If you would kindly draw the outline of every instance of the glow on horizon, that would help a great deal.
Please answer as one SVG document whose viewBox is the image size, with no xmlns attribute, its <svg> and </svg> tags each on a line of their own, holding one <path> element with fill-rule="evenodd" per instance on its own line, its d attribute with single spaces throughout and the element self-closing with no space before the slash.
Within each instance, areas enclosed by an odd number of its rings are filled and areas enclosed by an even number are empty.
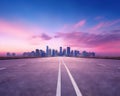
<svg viewBox="0 0 120 96">
<path fill-rule="evenodd" d="M 88 51 L 92 51 L 108 55 L 110 54 L 116 56 L 120 55 L 120 21 L 119 14 L 120 16 L 119 10 L 120 8 L 116 9 L 117 3 L 119 8 L 119 3 L 111 2 L 107 2 L 97 0 L 93 0 L 93 2 L 87 2 L 79 0 L 76 3 L 76 0 L 70 0 L 68 3 L 68 0 L 59 1 L 55 2 L 55 1 L 51 3 L 51 0 L 47 2 L 39 0 L 35 1 L 33 0 L 29 0 L 29 2 L 26 0 L 23 1 L 25 2 L 13 0 L 11 1 L 1 0 L 0 3 L 1 8 L 0 11 L 0 53 L 11 52 L 16 52 L 18 53 L 26 51 L 31 51 L 37 49 L 41 49 L 45 50 L 47 44 L 50 48 L 55 49 L 59 49 L 60 45 L 64 48 L 68 47 L 69 45 L 72 49 L 76 49 L 81 51 L 85 50 Z M 112 11 L 107 11 L 103 9 L 107 7 L 107 8 Z M 102 7 L 98 5 L 99 3 L 102 4 Z M 80 4 L 84 5 L 86 6 L 80 6 L 82 5 Z"/>
<path fill-rule="evenodd" d="M 106 42 L 104 45 L 104 41 L 99 41 L 99 46 L 93 47 L 89 47 L 89 45 L 91 45 L 93 46 L 97 44 L 97 41 L 92 40 L 91 43 L 92 44 L 86 44 L 90 42 L 87 40 L 91 40 L 92 38 L 98 39 L 99 38 L 95 36 L 90 33 L 90 36 L 87 32 L 87 34 L 83 32 L 64 32 L 57 32 L 52 35 L 50 34 L 52 33 L 44 33 L 38 29 L 41 29 L 36 27 L 36 29 L 35 30 L 35 26 L 32 28 L 32 27 L 29 29 L 28 25 L 22 27 L 22 25 L 17 25 L 16 23 L 15 27 L 11 22 L 6 21 L 2 22 L 4 21 L 0 22 L 0 33 L 2 37 L 0 38 L 1 52 L 23 52 L 29 50 L 27 51 L 38 49 L 36 48 L 45 50 L 46 45 L 48 45 L 50 48 L 57 49 L 61 46 L 70 46 L 74 48 L 82 50 L 86 50 L 86 49 L 91 51 L 102 52 L 102 50 L 105 50 L 111 52 L 120 52 L 119 47 L 118 49 L 117 47 L 120 42 L 120 41 L 113 41 L 117 43 L 112 43 L 112 45 L 115 45 L 111 47 L 111 42 Z M 83 20 L 78 23 L 72 26 L 76 26 L 75 29 L 80 27 L 84 26 L 85 22 Z M 93 31 L 96 35 L 95 31 L 96 31 L 103 26 L 101 25 L 98 27 L 97 28 L 95 24 L 95 29 L 93 26 L 94 31 Z M 110 38 L 110 34 L 106 35 L 106 40 Z M 39 34 L 34 32 L 37 30 L 39 31 Z M 116 48 L 117 51 L 114 50 L 114 48 Z M 34 30 L 31 31 L 30 29 L 34 29 Z M 101 36 L 103 35 L 99 35 L 97 36 Z M 106 49 L 108 48 L 109 46 L 109 49 Z M 109 33 L 112 34 L 114 33 Z M 88 36 L 86 35 L 88 34 Z M 67 27 L 66 28 L 67 30 Z M 69 30 L 69 27 L 68 28 Z M 117 37 L 118 39 L 118 36 Z"/>
</svg>

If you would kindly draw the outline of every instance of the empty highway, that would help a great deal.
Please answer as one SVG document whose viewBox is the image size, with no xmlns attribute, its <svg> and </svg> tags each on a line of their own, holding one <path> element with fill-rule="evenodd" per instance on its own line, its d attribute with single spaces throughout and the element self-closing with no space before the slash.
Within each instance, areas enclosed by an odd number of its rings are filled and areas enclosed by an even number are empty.
<svg viewBox="0 0 120 96">
<path fill-rule="evenodd" d="M 63 57 L 50 57 L 46 58 L 42 58 L 24 59 L 4 60 L 0 60 L 0 96 L 120 96 L 120 60 L 104 59 L 91 59 L 83 58 Z"/>
</svg>

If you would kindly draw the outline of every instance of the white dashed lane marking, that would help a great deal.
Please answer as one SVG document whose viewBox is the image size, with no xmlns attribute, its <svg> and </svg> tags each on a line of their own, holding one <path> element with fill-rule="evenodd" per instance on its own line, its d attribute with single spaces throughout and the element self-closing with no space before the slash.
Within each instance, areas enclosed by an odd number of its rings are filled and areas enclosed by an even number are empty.
<svg viewBox="0 0 120 96">
<path fill-rule="evenodd" d="M 77 96 L 82 96 L 82 92 L 81 94 L 79 87 L 78 89 L 78 86 L 73 77 L 71 73 L 70 72 L 70 71 L 63 60 L 62 61 L 62 62 L 65 67 L 65 69 L 66 69 L 68 74 L 73 86 Z"/>
<path fill-rule="evenodd" d="M 8 69 L 6 67 L 2 67 L 1 66 L 0 71 L 3 70 Z"/>
<path fill-rule="evenodd" d="M 59 59 L 59 63 L 58 76 L 57 87 L 56 92 L 56 96 L 61 96 L 61 63 Z"/>
</svg>

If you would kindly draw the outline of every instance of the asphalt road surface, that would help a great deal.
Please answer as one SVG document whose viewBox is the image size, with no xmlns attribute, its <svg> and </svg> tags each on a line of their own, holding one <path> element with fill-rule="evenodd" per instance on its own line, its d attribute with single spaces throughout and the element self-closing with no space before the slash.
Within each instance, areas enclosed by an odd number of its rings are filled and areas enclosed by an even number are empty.
<svg viewBox="0 0 120 96">
<path fill-rule="evenodd" d="M 26 59 L 6 60 L 0 60 L 0 96 L 120 96 L 120 60 L 96 59 L 77 58 L 67 57 L 51 57 L 49 58 L 40 58 Z"/>
</svg>

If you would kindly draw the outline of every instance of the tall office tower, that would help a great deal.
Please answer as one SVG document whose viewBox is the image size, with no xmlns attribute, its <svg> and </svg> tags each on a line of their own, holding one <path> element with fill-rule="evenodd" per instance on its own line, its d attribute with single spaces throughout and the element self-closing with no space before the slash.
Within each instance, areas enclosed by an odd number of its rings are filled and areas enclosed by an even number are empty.
<svg viewBox="0 0 120 96">
<path fill-rule="evenodd" d="M 91 52 L 91 56 L 94 57 L 95 57 L 95 52 Z"/>
<path fill-rule="evenodd" d="M 66 49 L 63 50 L 63 55 L 66 56 Z"/>
<path fill-rule="evenodd" d="M 48 56 L 51 56 L 51 49 L 48 49 Z"/>
<path fill-rule="evenodd" d="M 60 50 L 59 55 L 62 56 L 62 47 L 60 47 Z"/>
<path fill-rule="evenodd" d="M 40 50 L 40 55 L 42 58 L 42 50 Z"/>
<path fill-rule="evenodd" d="M 47 52 L 49 52 L 49 48 L 50 47 L 46 46 L 46 55 L 47 57 L 49 53 Z"/>
<path fill-rule="evenodd" d="M 74 54 L 73 50 L 72 49 L 70 55 L 73 56 Z"/>
<path fill-rule="evenodd" d="M 53 48 L 52 52 L 52 56 L 55 56 L 55 50 Z"/>
<path fill-rule="evenodd" d="M 77 57 L 77 50 L 74 50 L 74 56 Z"/>
<path fill-rule="evenodd" d="M 78 51 L 77 56 L 80 56 L 80 51 Z"/>
<path fill-rule="evenodd" d="M 83 51 L 82 54 L 83 57 L 86 57 L 88 53 L 89 52 Z"/>
<path fill-rule="evenodd" d="M 33 50 L 31 53 L 31 57 L 35 57 L 35 52 Z"/>
<path fill-rule="evenodd" d="M 45 51 L 41 50 L 40 51 L 40 55 L 41 57 L 45 57 L 46 55 Z"/>
<path fill-rule="evenodd" d="M 55 56 L 58 56 L 58 50 L 55 50 Z"/>
<path fill-rule="evenodd" d="M 70 47 L 67 47 L 67 56 L 70 56 Z"/>
<path fill-rule="evenodd" d="M 39 49 L 36 49 L 36 53 L 35 53 L 38 58 L 40 55 Z"/>
</svg>

